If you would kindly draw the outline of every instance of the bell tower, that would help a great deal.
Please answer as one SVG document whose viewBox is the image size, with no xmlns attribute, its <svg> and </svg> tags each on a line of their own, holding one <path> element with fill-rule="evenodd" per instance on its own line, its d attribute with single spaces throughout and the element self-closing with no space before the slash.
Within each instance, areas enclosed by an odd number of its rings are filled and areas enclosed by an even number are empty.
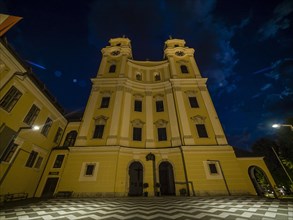
<svg viewBox="0 0 293 220">
<path fill-rule="evenodd" d="M 177 112 L 180 118 L 181 128 L 181 133 L 185 144 L 196 145 L 206 145 L 208 141 L 201 138 L 196 139 L 190 138 L 194 136 L 193 126 L 197 128 L 204 124 L 210 134 L 210 140 L 212 139 L 216 141 L 209 144 L 223 145 L 227 145 L 227 141 L 223 130 L 206 85 L 207 78 L 202 78 L 194 57 L 194 49 L 185 46 L 185 40 L 181 39 L 168 39 L 165 43 L 164 58 L 168 59 L 170 67 L 170 80 L 172 84 Z M 190 109 L 190 107 L 182 102 L 186 97 L 190 100 L 195 99 L 203 104 L 199 104 L 198 110 Z M 190 119 L 192 120 L 193 124 L 189 123 Z"/>
<path fill-rule="evenodd" d="M 201 75 L 195 61 L 194 56 L 194 49 L 185 46 L 185 40 L 181 39 L 168 39 L 166 42 L 165 40 L 164 58 L 169 60 L 171 71 L 171 78 L 201 78 Z"/>
<path fill-rule="evenodd" d="M 118 127 L 118 123 L 120 119 L 120 115 L 119 112 L 122 104 L 123 92 L 123 87 L 125 79 L 127 66 L 127 60 L 132 58 L 132 53 L 130 39 L 123 37 L 121 38 L 114 38 L 109 40 L 109 46 L 107 46 L 101 50 L 102 54 L 102 58 L 96 78 L 91 79 L 92 83 L 92 88 L 85 111 L 81 125 L 80 124 L 79 134 L 76 141 L 76 145 L 82 146 L 91 145 L 106 145 L 117 144 Z M 108 137 L 108 140 L 101 138 L 101 133 L 104 133 L 104 137 Z"/>
<path fill-rule="evenodd" d="M 123 37 L 121 38 L 114 38 L 109 40 L 110 45 L 105 47 L 101 50 L 102 54 L 102 59 L 99 70 L 98 71 L 97 78 L 112 78 L 123 77 L 125 76 L 126 66 L 127 59 L 132 58 L 131 41 L 127 38 Z"/>
</svg>

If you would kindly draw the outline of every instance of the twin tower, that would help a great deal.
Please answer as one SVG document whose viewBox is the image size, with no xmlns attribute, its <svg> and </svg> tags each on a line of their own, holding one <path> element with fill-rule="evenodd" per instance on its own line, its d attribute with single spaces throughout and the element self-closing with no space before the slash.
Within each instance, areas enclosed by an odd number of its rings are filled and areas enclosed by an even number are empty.
<svg viewBox="0 0 293 220">
<path fill-rule="evenodd" d="M 202 77 L 194 58 L 194 49 L 185 46 L 185 41 L 181 39 L 170 39 L 165 42 L 164 61 L 137 61 L 133 59 L 130 40 L 126 38 L 114 38 L 109 41 L 110 45 L 102 49 L 102 60 L 96 77 L 92 79 L 92 89 L 81 121 L 69 122 L 66 128 L 64 137 L 59 146 L 54 149 L 51 154 L 37 190 L 36 196 L 51 196 L 59 192 L 72 192 L 72 196 L 138 196 L 147 195 L 152 196 L 183 195 L 252 195 L 259 194 L 259 185 L 255 178 L 253 170 L 257 168 L 261 170 L 273 181 L 264 163 L 262 158 L 237 158 L 232 147 L 228 145 L 227 141 L 206 85 L 207 79 Z"/>
</svg>

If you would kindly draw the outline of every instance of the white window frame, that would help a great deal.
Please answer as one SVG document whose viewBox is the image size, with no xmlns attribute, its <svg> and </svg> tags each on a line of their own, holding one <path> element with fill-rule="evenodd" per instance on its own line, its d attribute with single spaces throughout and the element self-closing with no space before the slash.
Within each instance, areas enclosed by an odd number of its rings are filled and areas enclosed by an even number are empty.
<svg viewBox="0 0 293 220">
<path fill-rule="evenodd" d="M 79 179 L 80 182 L 85 181 L 96 181 L 97 179 L 97 175 L 99 167 L 99 162 L 83 162 L 81 167 Z M 95 165 L 94 170 L 92 175 L 86 175 L 87 166 L 89 165 Z"/>
</svg>

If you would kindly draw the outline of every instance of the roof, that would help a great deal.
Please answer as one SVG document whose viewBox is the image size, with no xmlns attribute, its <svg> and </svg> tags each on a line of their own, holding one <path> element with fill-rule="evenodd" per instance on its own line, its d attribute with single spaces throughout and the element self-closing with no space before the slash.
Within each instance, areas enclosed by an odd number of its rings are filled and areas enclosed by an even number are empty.
<svg viewBox="0 0 293 220">
<path fill-rule="evenodd" d="M 234 147 L 233 147 L 236 157 L 240 158 L 243 157 L 258 157 L 260 156 L 254 153 L 255 152 L 247 151 L 245 150 L 240 148 Z"/>
<path fill-rule="evenodd" d="M 1 44 L 5 46 L 5 47 L 13 56 L 24 68 L 27 71 L 23 74 L 26 74 L 30 79 L 38 88 L 45 96 L 54 106 L 63 116 L 64 114 L 64 110 L 61 106 L 57 101 L 57 100 L 50 92 L 46 87 L 44 83 L 40 81 L 37 77 L 33 72 L 31 66 L 20 57 L 8 42 L 6 38 L 4 37 L 0 37 L 0 40 Z"/>
</svg>

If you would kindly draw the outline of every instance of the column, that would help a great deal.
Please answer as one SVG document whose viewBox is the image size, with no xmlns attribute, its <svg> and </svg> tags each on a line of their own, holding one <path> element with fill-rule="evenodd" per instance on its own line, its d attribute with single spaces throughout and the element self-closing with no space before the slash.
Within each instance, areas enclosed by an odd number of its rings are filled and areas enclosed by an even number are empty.
<svg viewBox="0 0 293 220">
<path fill-rule="evenodd" d="M 177 74 L 176 67 L 174 62 L 174 58 L 173 57 L 169 55 L 168 59 L 169 59 L 170 66 L 171 70 L 171 78 L 177 78 Z"/>
<path fill-rule="evenodd" d="M 126 55 L 123 54 L 122 57 L 121 66 L 119 74 L 119 77 L 124 77 L 125 73 L 125 69 L 126 61 L 127 57 L 126 59 Z"/>
<path fill-rule="evenodd" d="M 169 88 L 166 90 L 167 104 L 168 108 L 169 120 L 171 131 L 171 142 L 172 146 L 181 146 L 182 144 L 180 138 L 179 129 L 178 125 L 179 126 L 176 113 L 174 100 L 171 88 Z"/>
<path fill-rule="evenodd" d="M 220 145 L 226 145 L 228 144 L 223 130 L 220 122 L 215 109 L 209 93 L 206 87 L 206 85 L 201 85 L 200 87 L 199 85 L 200 92 L 204 101 L 206 108 L 210 118 L 213 129 L 215 133 L 216 140 L 219 146 Z"/>
<path fill-rule="evenodd" d="M 93 118 L 94 112 L 96 108 L 99 92 L 99 88 L 95 86 L 93 86 L 91 94 L 85 110 L 81 125 L 79 130 L 75 145 L 78 146 L 86 145 L 86 141 L 91 122 Z"/>
<path fill-rule="evenodd" d="M 132 99 L 131 89 L 126 87 L 125 89 L 124 98 L 124 102 L 122 116 L 121 132 L 120 145 L 127 146 L 129 145 L 129 128 L 130 122 L 131 104 L 131 97 Z"/>
<path fill-rule="evenodd" d="M 98 71 L 97 76 L 98 77 L 102 76 L 104 74 L 107 61 L 107 56 L 103 56 L 100 66 Z"/>
<path fill-rule="evenodd" d="M 190 56 L 190 61 L 192 68 L 194 71 L 196 78 L 201 78 L 201 75 L 197 65 L 193 56 Z"/>
<path fill-rule="evenodd" d="M 150 148 L 154 147 L 154 138 L 153 121 L 153 102 L 152 93 L 151 91 L 147 91 L 146 94 L 145 113 L 146 111 L 146 148 Z"/>
<path fill-rule="evenodd" d="M 177 112 L 179 116 L 179 121 L 181 126 L 183 139 L 184 141 L 183 145 L 191 145 L 195 144 L 194 141 L 194 139 L 191 132 L 189 121 L 188 117 L 187 117 L 185 105 L 183 99 L 184 101 L 184 98 L 181 89 L 177 87 L 178 88 L 174 87 L 176 99 L 174 100 L 177 101 Z"/>
<path fill-rule="evenodd" d="M 121 86 L 117 86 L 117 88 L 115 96 L 114 107 L 111 118 L 111 124 L 109 134 L 107 141 L 107 145 L 117 145 L 117 138 L 119 125 L 121 112 L 123 92 L 123 87 Z"/>
</svg>

